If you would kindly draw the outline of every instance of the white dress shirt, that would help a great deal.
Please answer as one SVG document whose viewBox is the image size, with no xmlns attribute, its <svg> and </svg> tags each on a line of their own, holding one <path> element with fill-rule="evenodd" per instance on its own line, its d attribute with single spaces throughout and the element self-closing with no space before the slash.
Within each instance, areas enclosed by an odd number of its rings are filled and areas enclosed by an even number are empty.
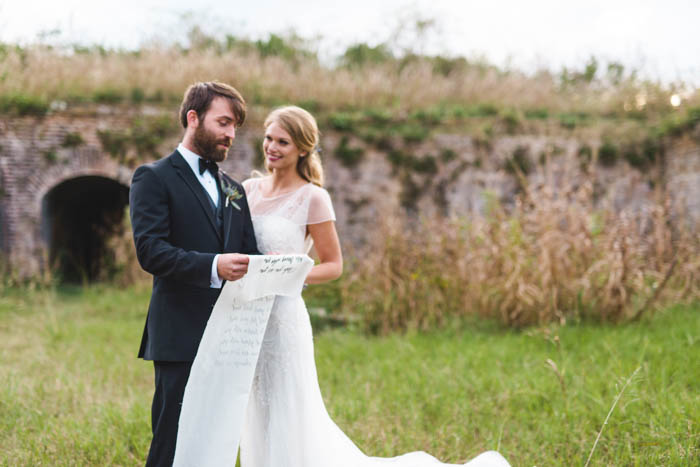
<svg viewBox="0 0 700 467">
<path fill-rule="evenodd" d="M 218 206 L 219 198 L 218 190 L 216 185 L 217 181 L 209 171 L 206 171 L 202 174 L 199 173 L 199 162 L 200 156 L 186 148 L 181 142 L 177 149 L 191 168 L 195 176 L 212 200 L 215 206 Z M 217 268 L 219 255 L 217 254 L 214 258 L 211 269 L 210 288 L 222 288 L 222 281 L 218 274 Z"/>
</svg>

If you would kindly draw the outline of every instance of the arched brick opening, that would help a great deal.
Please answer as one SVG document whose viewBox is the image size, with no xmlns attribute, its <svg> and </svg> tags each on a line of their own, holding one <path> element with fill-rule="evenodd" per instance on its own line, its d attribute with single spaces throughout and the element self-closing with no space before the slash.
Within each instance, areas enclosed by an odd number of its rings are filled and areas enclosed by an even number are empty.
<svg viewBox="0 0 700 467">
<path fill-rule="evenodd" d="M 128 201 L 129 188 L 121 183 L 106 177 L 89 175 L 70 178 L 53 187 L 42 199 L 42 234 L 49 250 L 49 258 L 51 267 L 61 280 L 68 282 L 93 281 L 101 277 L 104 268 L 109 265 L 111 253 L 108 246 L 108 241 L 111 236 L 119 233 Z"/>
</svg>

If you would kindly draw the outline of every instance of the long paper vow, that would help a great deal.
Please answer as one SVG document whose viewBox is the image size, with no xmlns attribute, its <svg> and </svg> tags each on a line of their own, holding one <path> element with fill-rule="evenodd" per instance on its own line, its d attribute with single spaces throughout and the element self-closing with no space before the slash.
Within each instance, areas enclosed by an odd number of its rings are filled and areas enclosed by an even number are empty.
<svg viewBox="0 0 700 467">
<path fill-rule="evenodd" d="M 226 466 L 234 467 L 248 399 L 264 333 L 276 295 L 295 296 L 300 294 L 306 277 L 314 263 L 307 255 L 271 255 L 255 256 L 251 255 L 247 274 L 240 280 L 226 283 L 216 303 L 208 322 L 198 349 L 185 390 L 178 429 L 174 466 Z"/>
</svg>

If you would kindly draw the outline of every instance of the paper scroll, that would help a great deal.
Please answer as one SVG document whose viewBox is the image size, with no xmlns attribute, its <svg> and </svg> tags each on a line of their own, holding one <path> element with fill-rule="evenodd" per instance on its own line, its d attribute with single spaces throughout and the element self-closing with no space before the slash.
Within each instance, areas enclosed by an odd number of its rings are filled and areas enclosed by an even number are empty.
<svg viewBox="0 0 700 467">
<path fill-rule="evenodd" d="M 277 255 L 255 256 L 251 255 L 247 274 L 240 280 L 226 283 L 216 303 L 208 322 L 198 349 L 185 390 L 179 422 L 174 466 L 181 467 L 234 466 L 248 399 L 264 333 L 276 295 L 295 296 L 300 294 L 306 277 L 314 263 L 307 255 Z"/>
</svg>

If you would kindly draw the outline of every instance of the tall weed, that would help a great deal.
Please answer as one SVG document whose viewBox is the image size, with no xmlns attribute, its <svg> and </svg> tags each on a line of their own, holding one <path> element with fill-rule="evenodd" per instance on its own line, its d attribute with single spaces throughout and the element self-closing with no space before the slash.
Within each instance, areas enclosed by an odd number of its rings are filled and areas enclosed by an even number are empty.
<svg viewBox="0 0 700 467">
<path fill-rule="evenodd" d="M 585 178 L 557 179 L 546 167 L 539 183 L 527 185 L 511 207 L 491 199 L 485 213 L 472 213 L 469 217 L 414 220 L 381 215 L 380 234 L 368 254 L 351 264 L 340 286 L 343 312 L 349 315 L 359 313 L 366 328 L 379 333 L 410 329 L 424 329 L 443 325 L 456 317 L 480 315 L 498 319 L 506 325 L 518 327 L 545 322 L 590 319 L 612 322 L 631 320 L 653 310 L 655 305 L 700 299 L 700 240 L 697 235 L 698 227 L 672 219 L 682 219 L 661 191 L 649 209 L 619 211 L 595 201 L 594 195 L 595 173 Z"/>
<path fill-rule="evenodd" d="M 448 102 L 471 108 L 492 106 L 495 114 L 506 108 L 532 115 L 533 110 L 542 114 L 622 116 L 632 112 L 656 115 L 675 113 L 668 102 L 673 90 L 658 83 L 638 80 L 632 76 L 610 82 L 568 80 L 565 85 L 557 74 L 546 71 L 531 75 L 478 62 L 463 61 L 447 73 L 435 66 L 436 57 L 412 55 L 410 60 L 386 57 L 380 60 L 353 58 L 349 67 L 347 54 L 338 66 L 326 66 L 311 52 L 298 52 L 271 36 L 269 42 L 215 47 L 208 43 L 187 49 L 174 45 L 150 45 L 133 52 L 96 48 L 76 51 L 42 45 L 22 47 L 6 47 L 0 61 L 0 74 L 3 78 L 2 98 L 18 112 L 26 111 L 13 96 L 24 96 L 22 102 L 39 102 L 43 113 L 49 102 L 56 100 L 79 102 L 91 101 L 114 104 L 124 102 L 131 96 L 132 103 L 161 102 L 170 105 L 177 103 L 188 85 L 195 81 L 216 79 L 233 84 L 241 90 L 250 103 L 267 106 L 293 102 L 319 102 L 327 110 L 382 107 L 400 111 L 438 106 Z M 700 94 L 693 92 L 684 97 L 684 105 L 697 105 Z M 638 96 L 644 96 L 644 108 L 637 107 Z M 578 118 L 564 123 L 576 126 Z"/>
</svg>

